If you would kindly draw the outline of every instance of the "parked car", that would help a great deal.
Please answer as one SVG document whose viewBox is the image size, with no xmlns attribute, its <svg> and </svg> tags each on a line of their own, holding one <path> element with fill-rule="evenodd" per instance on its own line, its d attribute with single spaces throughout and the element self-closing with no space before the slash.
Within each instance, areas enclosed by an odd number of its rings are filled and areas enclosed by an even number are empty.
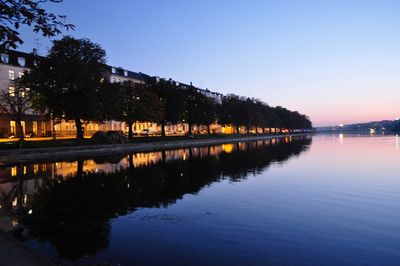
<svg viewBox="0 0 400 266">
<path fill-rule="evenodd" d="M 159 134 L 159 132 L 149 129 L 144 129 L 140 131 L 139 134 L 139 135 L 144 136 L 150 136 Z"/>
</svg>

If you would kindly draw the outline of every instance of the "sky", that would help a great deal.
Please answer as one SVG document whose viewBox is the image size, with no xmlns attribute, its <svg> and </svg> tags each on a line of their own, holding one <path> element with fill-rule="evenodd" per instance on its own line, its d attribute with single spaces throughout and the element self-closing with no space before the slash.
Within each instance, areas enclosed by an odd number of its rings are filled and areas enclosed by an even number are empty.
<svg viewBox="0 0 400 266">
<path fill-rule="evenodd" d="M 260 99 L 272 106 L 279 105 L 308 115 L 315 126 L 335 125 L 400 118 L 400 1 L 379 0 L 330 0 L 311 1 L 291 0 L 167 0 L 65 0 L 61 3 L 45 5 L 52 12 L 66 15 L 68 22 L 76 26 L 76 30 L 66 33 L 78 38 L 87 38 L 101 45 L 106 51 L 108 64 L 151 75 L 168 78 L 226 94 L 231 93 Z M 39 38 L 39 51 L 44 56 L 51 45 L 50 41 L 24 28 L 21 33 L 25 43 L 18 49 L 30 52 L 37 44 Z"/>
</svg>

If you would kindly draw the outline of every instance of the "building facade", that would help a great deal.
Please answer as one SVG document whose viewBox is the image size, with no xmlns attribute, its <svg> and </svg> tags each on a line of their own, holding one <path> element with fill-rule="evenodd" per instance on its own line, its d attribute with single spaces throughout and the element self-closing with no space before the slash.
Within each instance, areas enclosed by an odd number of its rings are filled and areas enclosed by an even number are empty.
<svg viewBox="0 0 400 266">
<path fill-rule="evenodd" d="M 15 91 L 14 79 L 22 77 L 25 72 L 30 70 L 36 63 L 36 57 L 35 52 L 29 54 L 16 51 L 6 52 L 0 53 L 0 93 L 8 93 L 12 95 Z M 28 137 L 39 136 L 46 136 L 51 134 L 51 124 L 48 117 L 32 110 L 28 110 L 23 114 L 21 123 L 23 134 Z M 7 137 L 13 137 L 17 135 L 17 127 L 14 115 L 5 113 L 0 113 L 0 138 Z"/>
<path fill-rule="evenodd" d="M 62 121 L 58 123 L 52 122 L 50 116 L 30 110 L 23 115 L 22 124 L 23 132 L 26 137 L 49 137 L 54 135 L 57 137 L 73 137 L 77 133 L 74 121 Z M 22 76 L 25 71 L 29 71 L 36 64 L 39 57 L 34 50 L 31 54 L 17 51 L 8 51 L 0 54 L 0 92 L 6 92 L 10 93 L 14 90 L 13 83 L 14 79 Z M 130 81 L 137 84 L 145 84 L 147 79 L 152 77 L 145 74 L 131 71 L 121 67 L 107 66 L 103 77 L 111 83 Z M 116 121 L 111 120 L 100 123 L 90 122 L 84 125 L 84 133 L 87 138 L 98 131 L 119 131 L 128 132 L 128 128 L 124 122 Z M 17 131 L 16 122 L 12 115 L 0 112 L 0 138 L 13 138 L 17 136 Z M 162 131 L 159 124 L 148 122 L 141 122 L 137 121 L 133 126 L 133 134 L 142 135 L 156 134 Z M 184 135 L 188 130 L 188 124 L 181 123 L 179 124 L 166 124 L 166 135 Z M 222 94 L 209 91 L 208 89 L 194 88 L 207 97 L 213 98 L 216 102 L 221 103 L 222 99 Z M 221 127 L 217 125 L 211 125 L 212 131 L 216 133 L 221 133 Z M 176 85 L 183 89 L 191 87 L 193 88 L 192 84 L 188 85 L 183 83 L 176 82 Z M 199 132 L 207 131 L 206 127 L 198 127 L 194 126 L 193 130 Z"/>
</svg>

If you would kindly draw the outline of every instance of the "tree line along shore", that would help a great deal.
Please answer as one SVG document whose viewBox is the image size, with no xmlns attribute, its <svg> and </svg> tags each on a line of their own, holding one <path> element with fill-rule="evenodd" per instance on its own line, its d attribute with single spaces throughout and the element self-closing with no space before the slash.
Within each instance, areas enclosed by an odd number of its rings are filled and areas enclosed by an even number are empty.
<svg viewBox="0 0 400 266">
<path fill-rule="evenodd" d="M 37 57 L 33 68 L 20 77 L 13 80 L 13 90 L 0 92 L 0 106 L 2 113 L 8 114 L 16 123 L 16 129 L 18 138 L 23 141 L 24 135 L 21 123 L 24 113 L 31 110 L 45 114 L 54 121 L 74 121 L 76 130 L 76 138 L 82 140 L 84 136 L 84 124 L 90 122 L 101 123 L 105 121 L 117 121 L 124 122 L 128 129 L 128 137 L 133 138 L 132 126 L 136 121 L 156 123 L 160 125 L 160 135 L 166 136 L 165 129 L 167 125 L 183 123 L 188 125 L 187 134 L 192 136 L 194 126 L 206 128 L 205 134 L 213 133 L 210 125 L 214 124 L 230 126 L 233 133 L 263 133 L 298 132 L 312 129 L 312 124 L 307 116 L 296 111 L 292 111 L 280 106 L 272 107 L 258 99 L 229 94 L 218 98 L 207 96 L 191 84 L 182 88 L 175 81 L 146 76 L 146 82 L 136 83 L 131 81 L 117 82 L 112 82 L 104 77 L 106 62 L 106 53 L 101 46 L 86 39 L 78 39 L 65 35 L 62 39 L 54 41 L 46 57 Z"/>
</svg>

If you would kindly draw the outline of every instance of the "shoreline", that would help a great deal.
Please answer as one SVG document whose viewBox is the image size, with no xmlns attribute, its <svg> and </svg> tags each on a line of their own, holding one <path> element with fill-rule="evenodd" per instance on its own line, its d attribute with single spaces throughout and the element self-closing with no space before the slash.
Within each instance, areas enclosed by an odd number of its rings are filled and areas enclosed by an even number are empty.
<svg viewBox="0 0 400 266">
<path fill-rule="evenodd" d="M 313 135 L 313 133 L 300 133 L 298 134 L 272 135 L 240 136 L 221 138 L 191 139 L 147 142 L 140 143 L 118 144 L 92 145 L 88 146 L 55 147 L 49 148 L 26 149 L 14 150 L 4 150 L 0 151 L 0 166 L 5 166 L 20 163 L 26 163 L 49 159 L 54 160 L 71 159 L 85 157 L 92 157 L 108 155 L 114 155 L 137 152 L 145 152 L 165 150 L 194 147 L 242 142 L 247 142 L 277 138 L 281 138 L 297 136 L 304 136 Z"/>
</svg>

